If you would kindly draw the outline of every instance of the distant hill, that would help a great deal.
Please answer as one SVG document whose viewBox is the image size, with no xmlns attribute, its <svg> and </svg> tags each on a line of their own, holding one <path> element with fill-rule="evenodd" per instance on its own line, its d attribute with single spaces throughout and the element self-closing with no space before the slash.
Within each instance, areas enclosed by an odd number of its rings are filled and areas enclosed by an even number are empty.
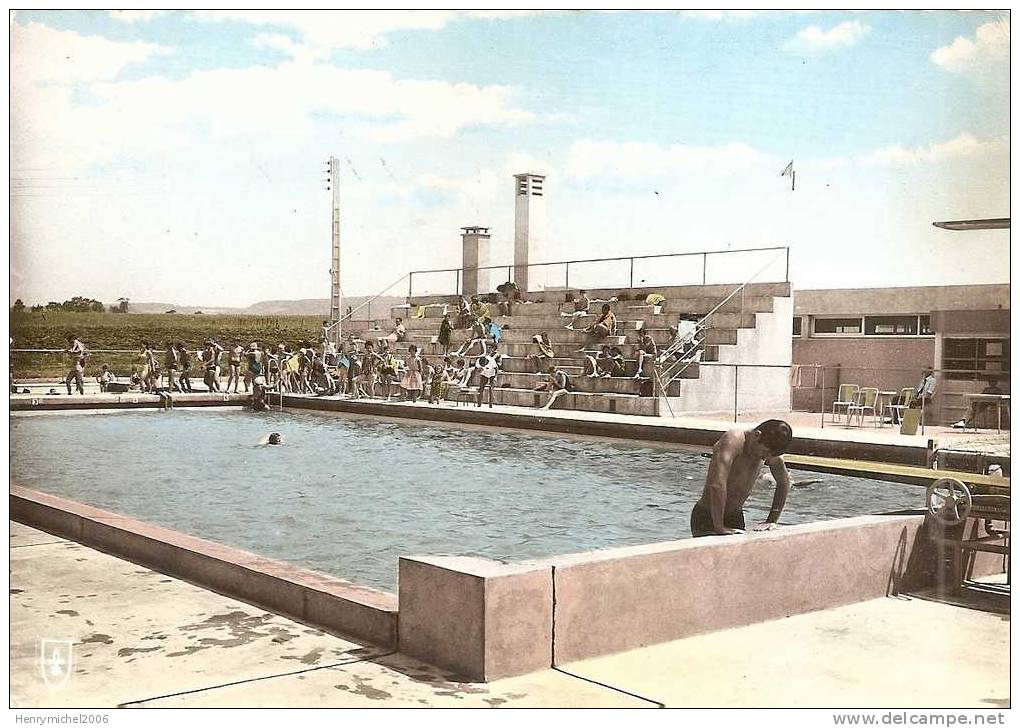
<svg viewBox="0 0 1020 728">
<path fill-rule="evenodd" d="M 157 313 L 161 314 L 173 310 L 181 314 L 192 314 L 198 311 L 209 314 L 276 316 L 321 316 L 325 319 L 329 313 L 329 298 L 323 298 L 293 300 L 270 300 L 257 302 L 246 307 L 226 307 L 186 305 L 156 302 L 129 302 L 131 313 L 153 314 Z M 370 307 L 366 306 L 355 312 L 353 316 L 354 320 L 363 320 L 389 318 L 391 307 L 405 302 L 403 297 L 382 296 L 373 300 Z M 351 307 L 356 309 L 371 298 L 367 296 L 357 296 L 344 299 L 344 308 Z"/>
</svg>

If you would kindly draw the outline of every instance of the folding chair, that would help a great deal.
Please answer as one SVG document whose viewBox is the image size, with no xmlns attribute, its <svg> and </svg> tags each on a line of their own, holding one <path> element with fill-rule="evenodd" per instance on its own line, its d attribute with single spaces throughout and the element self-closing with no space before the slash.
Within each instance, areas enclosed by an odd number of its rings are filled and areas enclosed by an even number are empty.
<svg viewBox="0 0 1020 728">
<path fill-rule="evenodd" d="M 867 387 L 860 390 L 858 397 L 858 401 L 847 408 L 847 419 L 848 425 L 852 416 L 856 414 L 858 418 L 858 426 L 863 426 L 863 419 L 865 411 L 870 410 L 872 414 L 874 426 L 877 426 L 878 414 L 877 416 L 876 406 L 878 398 L 879 388 Z"/>
<path fill-rule="evenodd" d="M 843 384 L 839 386 L 836 399 L 832 404 L 832 420 L 836 423 L 837 408 L 843 408 L 848 422 L 849 420 L 849 408 L 856 404 L 860 389 L 859 385 L 849 384 Z"/>
</svg>

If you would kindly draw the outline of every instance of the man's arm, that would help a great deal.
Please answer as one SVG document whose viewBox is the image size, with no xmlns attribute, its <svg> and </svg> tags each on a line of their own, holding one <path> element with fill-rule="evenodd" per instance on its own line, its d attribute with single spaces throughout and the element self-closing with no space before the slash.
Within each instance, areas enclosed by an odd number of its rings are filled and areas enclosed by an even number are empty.
<svg viewBox="0 0 1020 728">
<path fill-rule="evenodd" d="M 725 535 L 739 533 L 739 530 L 725 527 L 724 519 L 728 479 L 737 448 L 728 432 L 716 444 L 710 463 L 704 492 L 708 495 L 709 506 L 713 529 L 716 534 Z"/>
<path fill-rule="evenodd" d="M 766 462 L 772 474 L 776 484 L 772 505 L 768 516 L 765 521 L 756 525 L 754 530 L 759 531 L 771 530 L 777 525 L 785 504 L 791 486 L 789 474 L 784 461 L 780 455 L 767 460 Z"/>
</svg>

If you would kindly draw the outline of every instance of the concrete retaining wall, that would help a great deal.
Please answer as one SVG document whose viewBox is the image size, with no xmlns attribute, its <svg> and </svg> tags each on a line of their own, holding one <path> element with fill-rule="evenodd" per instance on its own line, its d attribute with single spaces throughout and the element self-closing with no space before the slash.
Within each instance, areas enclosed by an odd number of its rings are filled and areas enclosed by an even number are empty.
<svg viewBox="0 0 1020 728">
<path fill-rule="evenodd" d="M 397 602 L 395 595 L 361 586 L 327 575 L 304 569 L 61 498 L 12 485 L 9 490 L 10 517 L 19 522 L 80 543 L 278 613 L 288 616 L 330 632 L 389 647 L 396 646 Z"/>
</svg>

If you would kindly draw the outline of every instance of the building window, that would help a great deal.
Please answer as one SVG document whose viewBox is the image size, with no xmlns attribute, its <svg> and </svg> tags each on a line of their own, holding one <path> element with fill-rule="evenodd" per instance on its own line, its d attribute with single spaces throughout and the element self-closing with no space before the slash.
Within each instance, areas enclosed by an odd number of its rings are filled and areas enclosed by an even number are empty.
<svg viewBox="0 0 1020 728">
<path fill-rule="evenodd" d="M 999 380 L 1009 378 L 1010 366 L 1010 339 L 970 338 L 945 338 L 943 348 L 942 367 L 945 378 L 951 380 L 982 380 L 992 378 Z"/>
<path fill-rule="evenodd" d="M 817 317 L 813 319 L 812 335 L 819 336 L 932 336 L 933 332 L 930 323 L 930 316 L 926 315 L 908 314 L 910 315 L 876 315 L 832 317 Z"/>
<path fill-rule="evenodd" d="M 793 337 L 800 337 L 802 334 L 802 318 L 798 316 L 793 316 Z"/>
<path fill-rule="evenodd" d="M 870 336 L 877 335 L 916 335 L 918 331 L 918 316 L 913 315 L 909 316 L 865 316 L 865 334 Z"/>
<path fill-rule="evenodd" d="M 840 318 L 815 318 L 814 323 L 813 334 L 818 335 L 860 335 L 862 332 L 862 321 L 861 317 L 842 317 Z"/>
</svg>

